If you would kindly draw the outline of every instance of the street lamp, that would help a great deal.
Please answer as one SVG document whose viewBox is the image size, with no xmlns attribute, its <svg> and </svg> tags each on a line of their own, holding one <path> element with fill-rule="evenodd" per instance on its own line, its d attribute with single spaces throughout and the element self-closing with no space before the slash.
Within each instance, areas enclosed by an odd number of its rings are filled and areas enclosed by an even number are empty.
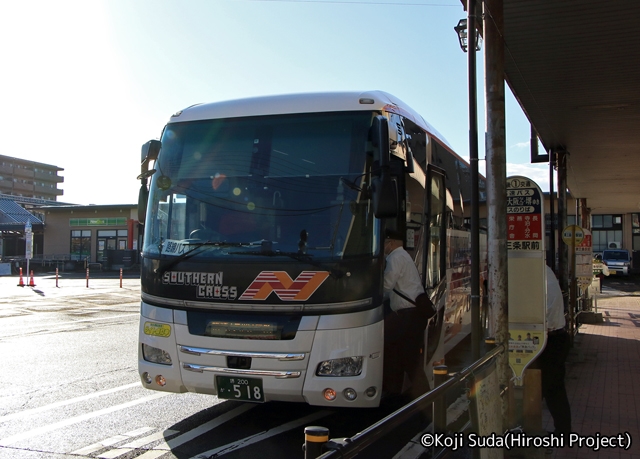
<svg viewBox="0 0 640 459">
<path fill-rule="evenodd" d="M 480 343 L 483 334 L 480 316 L 480 265 L 479 260 L 480 256 L 479 239 L 479 188 L 477 116 L 476 60 L 476 51 L 480 50 L 479 34 L 476 25 L 476 0 L 468 0 L 467 6 L 468 18 L 460 20 L 454 28 L 458 36 L 461 49 L 466 53 L 468 49 L 468 28 L 474 32 L 475 51 L 467 53 L 468 63 L 469 127 L 469 150 L 471 178 L 471 207 L 470 211 L 471 229 L 471 286 L 471 334 L 473 359 L 477 361 L 480 357 Z"/>
<path fill-rule="evenodd" d="M 467 19 L 460 19 L 457 25 L 454 29 L 458 35 L 459 43 L 462 50 L 466 53 L 468 48 L 467 44 L 468 40 L 467 25 Z M 477 29 L 475 31 L 475 50 L 478 51 L 481 49 L 480 44 L 481 43 L 479 33 Z"/>
</svg>

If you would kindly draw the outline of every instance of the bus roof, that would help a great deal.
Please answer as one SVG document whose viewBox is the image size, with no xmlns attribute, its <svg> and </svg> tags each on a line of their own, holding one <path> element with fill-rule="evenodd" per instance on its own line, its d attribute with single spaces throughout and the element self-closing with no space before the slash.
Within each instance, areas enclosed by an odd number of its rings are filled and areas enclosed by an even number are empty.
<svg viewBox="0 0 640 459">
<path fill-rule="evenodd" d="M 392 95 L 382 91 L 374 91 L 358 92 L 345 92 L 307 93 L 265 96 L 194 105 L 178 112 L 171 117 L 169 123 L 214 119 L 285 114 L 346 111 L 385 111 L 399 114 L 410 120 L 451 149 L 453 150 L 444 137 L 420 115 L 399 99 Z"/>
</svg>

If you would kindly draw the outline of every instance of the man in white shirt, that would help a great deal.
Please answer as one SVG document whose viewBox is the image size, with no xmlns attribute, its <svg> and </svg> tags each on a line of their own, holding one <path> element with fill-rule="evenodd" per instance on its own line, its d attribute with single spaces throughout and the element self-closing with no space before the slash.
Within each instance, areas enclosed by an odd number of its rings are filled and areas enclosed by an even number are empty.
<svg viewBox="0 0 640 459">
<path fill-rule="evenodd" d="M 424 327 L 419 325 L 421 321 L 416 318 L 417 310 L 416 305 L 408 300 L 414 301 L 424 290 L 418 271 L 413 260 L 403 247 L 403 235 L 388 231 L 384 244 L 384 252 L 386 256 L 386 264 L 384 274 L 384 296 L 390 307 L 390 311 L 385 315 L 385 336 L 384 375 L 383 388 L 386 393 L 398 395 L 402 392 L 405 370 L 411 382 L 411 396 L 416 397 L 429 390 L 428 382 L 424 370 L 424 356 L 422 352 L 424 345 Z"/>
<path fill-rule="evenodd" d="M 538 362 L 541 372 L 542 395 L 545 400 L 550 413 L 554 421 L 555 433 L 568 435 L 571 431 L 571 412 L 565 385 L 565 362 L 568 355 L 570 346 L 569 335 L 565 328 L 564 302 L 562 292 L 558 281 L 552 269 L 548 265 L 546 269 L 547 285 L 547 307 L 546 311 L 547 331 L 547 342 L 545 348 L 538 358 Z"/>
<path fill-rule="evenodd" d="M 389 298 L 391 310 L 396 312 L 402 309 L 409 308 L 415 308 L 415 305 L 410 302 L 397 293 L 398 291 L 408 298 L 415 299 L 419 294 L 424 293 L 424 288 L 415 264 L 412 258 L 403 247 L 403 241 L 387 237 L 384 244 L 386 259 L 386 264 L 384 274 L 384 289 L 385 299 Z"/>
</svg>

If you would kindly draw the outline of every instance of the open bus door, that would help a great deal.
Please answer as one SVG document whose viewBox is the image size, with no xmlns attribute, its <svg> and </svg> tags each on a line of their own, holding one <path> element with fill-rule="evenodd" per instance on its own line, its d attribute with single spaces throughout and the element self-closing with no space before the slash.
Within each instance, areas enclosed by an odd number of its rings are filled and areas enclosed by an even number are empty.
<svg viewBox="0 0 640 459">
<path fill-rule="evenodd" d="M 426 238 L 425 236 L 423 282 L 431 300 L 437 309 L 436 315 L 429 321 L 425 334 L 425 371 L 432 387 L 433 387 L 433 365 L 444 358 L 444 320 L 447 279 L 447 229 L 446 225 L 447 201 L 450 196 L 445 187 L 445 172 L 441 169 L 429 164 L 427 171 L 427 185 L 425 189 L 425 195 Z"/>
</svg>

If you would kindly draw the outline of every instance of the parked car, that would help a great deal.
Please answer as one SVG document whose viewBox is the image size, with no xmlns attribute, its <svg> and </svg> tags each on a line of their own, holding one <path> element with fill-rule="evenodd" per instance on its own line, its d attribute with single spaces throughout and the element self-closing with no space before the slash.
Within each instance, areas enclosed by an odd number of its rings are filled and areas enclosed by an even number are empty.
<svg viewBox="0 0 640 459">
<path fill-rule="evenodd" d="M 625 249 L 608 249 L 603 251 L 602 256 L 602 260 L 607 266 L 610 273 L 615 275 L 619 274 L 626 275 L 630 275 L 631 263 L 631 256 L 629 251 Z"/>
</svg>

